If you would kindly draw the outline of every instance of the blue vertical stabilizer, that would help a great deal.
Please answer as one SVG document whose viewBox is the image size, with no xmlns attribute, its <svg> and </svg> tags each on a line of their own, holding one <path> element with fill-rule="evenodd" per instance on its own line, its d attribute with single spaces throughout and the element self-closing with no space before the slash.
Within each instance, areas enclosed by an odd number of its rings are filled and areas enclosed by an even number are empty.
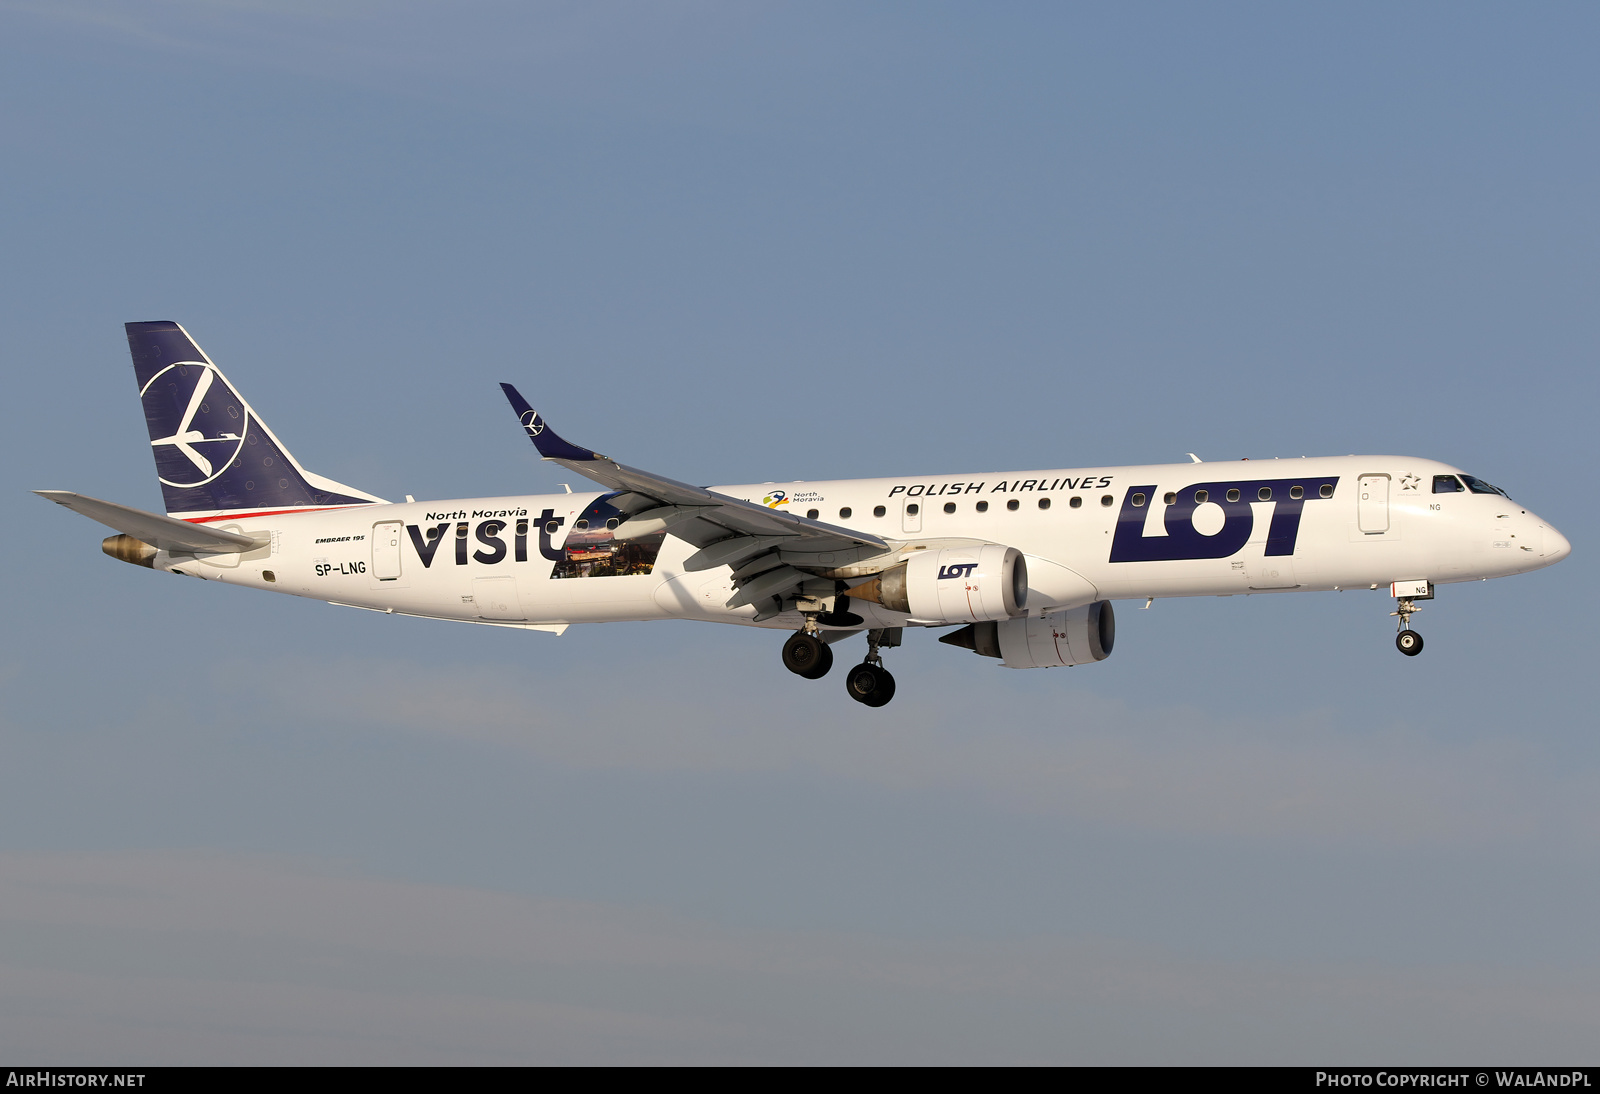
<svg viewBox="0 0 1600 1094">
<path fill-rule="evenodd" d="M 381 499 L 305 471 L 180 325 L 172 322 L 138 322 L 125 325 L 166 509 L 169 515 L 192 518 L 237 512 L 280 511 L 378 503 Z"/>
</svg>

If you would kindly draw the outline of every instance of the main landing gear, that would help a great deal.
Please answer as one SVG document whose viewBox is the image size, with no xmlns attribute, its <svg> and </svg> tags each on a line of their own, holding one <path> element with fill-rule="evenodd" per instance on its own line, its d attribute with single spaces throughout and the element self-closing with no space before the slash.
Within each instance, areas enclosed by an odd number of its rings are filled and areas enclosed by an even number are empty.
<svg viewBox="0 0 1600 1094">
<path fill-rule="evenodd" d="M 834 663 L 831 647 L 817 635 L 804 629 L 791 636 L 785 643 L 782 650 L 783 663 L 790 671 L 807 679 L 820 679 L 828 673 Z"/>
<path fill-rule="evenodd" d="M 846 689 L 851 698 L 870 707 L 880 707 L 885 705 L 894 697 L 895 683 L 893 676 L 879 664 L 864 662 L 851 669 L 846 679 Z"/>
<path fill-rule="evenodd" d="M 868 651 L 863 663 L 851 669 L 846 678 L 846 689 L 851 698 L 870 707 L 885 706 L 894 696 L 896 687 L 894 678 L 883 666 L 879 648 L 899 646 L 902 632 L 900 628 L 870 629 L 867 634 Z"/>
<path fill-rule="evenodd" d="M 850 670 L 846 678 L 846 689 L 850 697 L 870 707 L 882 707 L 894 697 L 895 679 L 882 665 L 880 647 L 894 647 L 900 645 L 900 630 L 896 628 L 868 630 L 868 652 L 864 661 Z M 790 636 L 783 646 L 782 656 L 785 667 L 805 679 L 819 679 L 827 674 L 834 662 L 831 647 L 814 631 L 806 628 Z"/>
</svg>

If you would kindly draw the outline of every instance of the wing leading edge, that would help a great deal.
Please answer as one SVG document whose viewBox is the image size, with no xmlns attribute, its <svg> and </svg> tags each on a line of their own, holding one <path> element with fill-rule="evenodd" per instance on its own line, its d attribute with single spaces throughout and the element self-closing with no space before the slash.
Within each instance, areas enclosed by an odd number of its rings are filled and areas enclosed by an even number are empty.
<svg viewBox="0 0 1600 1094">
<path fill-rule="evenodd" d="M 625 539 L 665 530 L 699 548 L 683 565 L 690 571 L 732 565 L 736 592 L 728 607 L 758 604 L 794 588 L 810 576 L 795 566 L 824 568 L 886 552 L 891 544 L 869 533 L 812 520 L 627 466 L 596 452 L 570 443 L 554 432 L 513 385 L 502 383 L 504 392 L 539 455 L 620 493 L 610 503 L 629 516 L 616 535 Z"/>
</svg>

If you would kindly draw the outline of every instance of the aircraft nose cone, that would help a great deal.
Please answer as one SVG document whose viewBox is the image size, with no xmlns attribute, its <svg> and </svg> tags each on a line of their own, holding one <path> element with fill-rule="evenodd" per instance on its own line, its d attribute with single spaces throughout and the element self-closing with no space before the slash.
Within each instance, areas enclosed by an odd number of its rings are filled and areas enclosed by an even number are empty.
<svg viewBox="0 0 1600 1094">
<path fill-rule="evenodd" d="M 1566 537 L 1546 523 L 1541 529 L 1542 549 L 1542 555 L 1547 562 L 1553 563 L 1565 558 L 1570 554 L 1571 546 Z"/>
</svg>

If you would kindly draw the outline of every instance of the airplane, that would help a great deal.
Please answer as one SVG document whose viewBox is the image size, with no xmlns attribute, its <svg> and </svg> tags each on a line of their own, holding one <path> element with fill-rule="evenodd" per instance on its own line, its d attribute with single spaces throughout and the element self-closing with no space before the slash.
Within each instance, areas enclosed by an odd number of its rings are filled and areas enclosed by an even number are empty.
<svg viewBox="0 0 1600 1094">
<path fill-rule="evenodd" d="M 101 545 L 110 557 L 155 570 L 388 613 L 560 634 L 578 623 L 688 618 L 786 631 L 782 664 L 805 679 L 827 675 L 836 643 L 864 632 L 868 652 L 844 677 L 849 696 L 870 707 L 882 707 L 896 692 L 881 651 L 900 646 L 907 628 L 951 628 L 938 640 L 1017 669 L 1087 665 L 1109 657 L 1116 637 L 1112 601 L 1385 588 L 1396 606 L 1398 650 L 1415 657 L 1424 645 L 1410 618 L 1440 585 L 1519 574 L 1554 564 L 1570 554 L 1569 540 L 1498 487 L 1436 460 L 1386 455 L 1188 463 L 701 487 L 638 469 L 567 441 L 508 383 L 501 387 L 538 454 L 601 487 L 557 494 L 394 503 L 305 470 L 180 324 L 138 321 L 125 327 L 167 513 L 153 513 L 67 491 L 35 492 L 115 530 Z"/>
</svg>

